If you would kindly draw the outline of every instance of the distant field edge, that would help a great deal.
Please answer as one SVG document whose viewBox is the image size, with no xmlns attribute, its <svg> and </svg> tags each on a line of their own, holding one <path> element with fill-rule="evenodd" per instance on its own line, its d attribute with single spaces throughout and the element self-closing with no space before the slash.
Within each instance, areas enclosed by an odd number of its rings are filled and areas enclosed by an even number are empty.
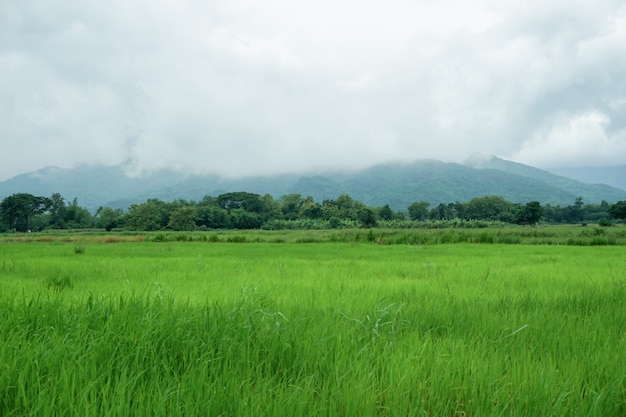
<svg viewBox="0 0 626 417">
<path fill-rule="evenodd" d="M 160 243 L 165 242 L 249 243 L 325 243 L 330 242 L 363 243 L 386 245 L 404 244 L 413 245 L 428 245 L 461 243 L 486 244 L 566 245 L 571 246 L 626 246 L 626 227 L 614 226 L 610 227 L 570 225 L 554 226 L 549 225 L 536 228 L 516 226 L 476 229 L 457 228 L 435 229 L 389 229 L 385 228 L 357 229 L 299 230 L 224 230 L 202 231 L 110 232 L 94 230 L 82 231 L 48 231 L 37 233 L 8 233 L 0 234 L 0 243 L 19 242 L 34 242 L 97 243 L 150 242 Z"/>
</svg>

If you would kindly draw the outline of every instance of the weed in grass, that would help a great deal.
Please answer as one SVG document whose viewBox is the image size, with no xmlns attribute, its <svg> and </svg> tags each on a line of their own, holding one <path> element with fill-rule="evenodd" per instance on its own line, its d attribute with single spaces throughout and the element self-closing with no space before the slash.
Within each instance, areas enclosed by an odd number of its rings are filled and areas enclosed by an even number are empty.
<svg viewBox="0 0 626 417">
<path fill-rule="evenodd" d="M 53 290 L 59 292 L 73 287 L 73 280 L 69 275 L 61 274 L 54 276 L 50 276 L 45 279 L 45 285 L 47 289 Z"/>
<path fill-rule="evenodd" d="M 85 246 L 81 245 L 76 245 L 74 248 L 74 253 L 78 255 L 83 255 L 85 252 Z"/>
</svg>

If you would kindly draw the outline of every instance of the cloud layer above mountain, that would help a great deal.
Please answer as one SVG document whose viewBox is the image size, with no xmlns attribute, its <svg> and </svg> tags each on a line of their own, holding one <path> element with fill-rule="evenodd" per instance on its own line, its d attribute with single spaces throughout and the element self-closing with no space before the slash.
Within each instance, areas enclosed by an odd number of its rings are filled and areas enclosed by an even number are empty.
<svg viewBox="0 0 626 417">
<path fill-rule="evenodd" d="M 288 1 L 284 0 L 164 1 L 21 0 L 0 2 L 0 142 L 3 154 L 0 179 L 49 165 L 126 164 L 132 173 L 167 167 L 194 172 L 215 172 L 232 177 L 327 168 L 358 168 L 380 162 L 432 158 L 459 162 L 474 153 L 491 154 L 545 168 L 561 166 L 623 164 L 626 159 L 626 4 L 621 0 L 575 1 L 400 0 Z"/>
</svg>

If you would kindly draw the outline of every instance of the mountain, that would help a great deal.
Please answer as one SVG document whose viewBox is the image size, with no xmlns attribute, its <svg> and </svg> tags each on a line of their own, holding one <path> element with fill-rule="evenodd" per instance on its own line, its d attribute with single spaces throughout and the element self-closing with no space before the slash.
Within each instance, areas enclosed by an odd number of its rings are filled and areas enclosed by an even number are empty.
<svg viewBox="0 0 626 417">
<path fill-rule="evenodd" d="M 50 167 L 34 172 L 20 175 L 0 183 L 0 199 L 12 194 L 22 192 L 47 196 L 58 191 L 68 201 L 77 198 L 79 204 L 94 212 L 100 205 L 126 209 L 130 204 L 143 202 L 150 198 L 172 201 L 178 199 L 199 200 L 208 195 L 213 196 L 232 191 L 243 191 L 271 195 L 277 199 L 286 194 L 295 193 L 312 197 L 319 202 L 346 194 L 370 206 L 390 205 L 394 210 L 404 210 L 414 201 L 427 201 L 433 206 L 440 203 L 465 202 L 476 196 L 498 195 L 510 201 L 523 203 L 534 200 L 555 205 L 570 205 L 580 195 L 585 203 L 613 202 L 626 199 L 626 190 L 602 184 L 588 184 L 525 165 L 494 157 L 486 160 L 462 164 L 430 160 L 423 160 L 410 163 L 395 163 L 383 164 L 357 171 L 337 171 L 230 179 L 212 175 L 186 175 L 173 171 L 161 171 L 145 176 L 128 176 L 122 166 L 105 167 L 87 166 L 70 169 Z"/>
<path fill-rule="evenodd" d="M 588 202 L 612 201 L 623 200 L 623 196 L 626 189 L 623 189 L 601 183 L 592 184 L 555 174 L 526 165 L 494 157 L 488 160 L 475 165 L 476 168 L 483 169 L 494 169 L 538 180 L 545 183 L 553 185 L 572 194 L 583 196 L 584 200 Z M 624 182 L 624 176 L 621 181 Z M 626 175 L 626 170 L 623 171 Z"/>
<path fill-rule="evenodd" d="M 597 184 L 604 184 L 626 190 L 626 165 L 622 165 L 620 166 L 594 167 L 585 167 L 563 168 L 551 169 L 552 172 L 586 183 Z"/>
<path fill-rule="evenodd" d="M 0 183 L 0 199 L 15 193 L 28 193 L 36 195 L 49 196 L 53 193 L 60 193 L 66 200 L 70 201 L 77 198 L 79 204 L 90 209 L 94 209 L 110 201 L 125 198 L 130 198 L 143 193 L 147 190 L 155 190 L 174 185 L 185 179 L 184 175 L 171 171 L 160 171 L 145 177 L 128 176 L 122 166 L 82 166 L 72 169 L 67 169 L 55 167 L 49 167 L 33 172 L 19 175 Z"/>
</svg>

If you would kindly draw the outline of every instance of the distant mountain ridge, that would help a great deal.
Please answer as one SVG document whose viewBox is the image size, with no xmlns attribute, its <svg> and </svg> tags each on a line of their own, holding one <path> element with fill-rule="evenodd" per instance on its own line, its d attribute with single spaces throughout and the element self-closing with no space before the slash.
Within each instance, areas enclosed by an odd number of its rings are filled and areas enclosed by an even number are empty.
<svg viewBox="0 0 626 417">
<path fill-rule="evenodd" d="M 534 200 L 555 205 L 570 205 L 580 195 L 586 203 L 613 202 L 626 199 L 626 190 L 602 184 L 588 184 L 525 165 L 494 157 L 486 160 L 464 164 L 450 163 L 434 160 L 422 160 L 409 163 L 392 163 L 377 165 L 363 170 L 283 175 L 230 179 L 212 175 L 187 175 L 174 171 L 163 170 L 144 177 L 127 177 L 123 167 L 84 166 L 73 169 L 49 167 L 35 172 L 19 175 L 0 183 L 0 199 L 19 192 L 48 196 L 58 191 L 68 202 L 77 197 L 78 204 L 94 211 L 100 206 L 127 208 L 130 204 L 143 202 L 150 198 L 172 201 L 178 199 L 199 200 L 208 195 L 213 196 L 232 191 L 243 191 L 271 195 L 275 198 L 292 193 L 311 196 L 319 202 L 346 194 L 370 206 L 390 205 L 394 210 L 404 210 L 414 201 L 427 201 L 433 206 L 441 203 L 464 202 L 478 196 L 497 195 L 514 202 L 523 203 Z"/>
<path fill-rule="evenodd" d="M 619 166 L 593 167 L 582 167 L 564 168 L 552 169 L 551 171 L 557 174 L 587 183 L 598 184 L 605 184 L 614 187 L 626 190 L 626 165 L 621 165 Z"/>
</svg>

